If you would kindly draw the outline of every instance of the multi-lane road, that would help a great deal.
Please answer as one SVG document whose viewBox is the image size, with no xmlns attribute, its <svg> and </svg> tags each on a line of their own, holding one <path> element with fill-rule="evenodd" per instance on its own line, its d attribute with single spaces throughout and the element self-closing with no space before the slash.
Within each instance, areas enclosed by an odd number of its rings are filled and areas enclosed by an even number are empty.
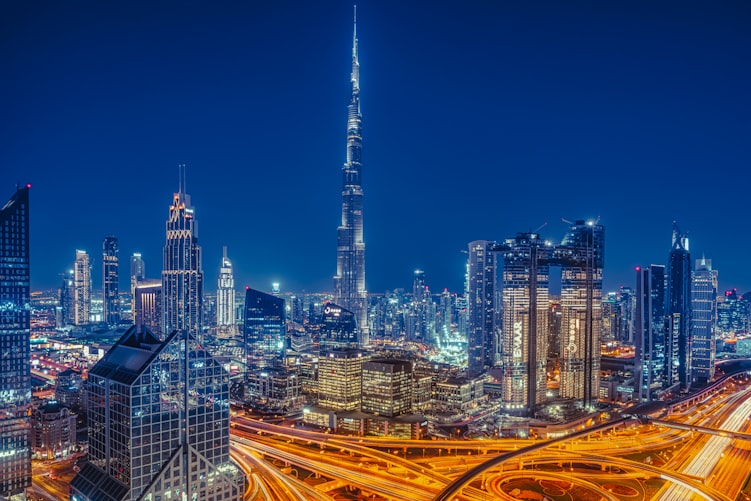
<svg viewBox="0 0 751 501">
<path fill-rule="evenodd" d="M 248 494 L 248 499 L 369 499 L 415 500 L 462 499 L 599 500 L 703 499 L 721 501 L 741 499 L 750 492 L 747 485 L 751 464 L 751 442 L 629 419 L 618 425 L 607 423 L 556 442 L 513 439 L 473 440 L 401 440 L 390 438 L 340 436 L 289 425 L 275 424 L 236 415 L 232 430 L 235 447 L 249 458 L 245 467 L 259 473 L 251 480 L 260 484 Z M 751 432 L 751 390 L 729 380 L 717 393 L 677 413 L 662 417 L 663 421 L 673 422 L 699 429 Z M 471 478 L 448 496 L 447 489 L 458 479 L 469 474 Z M 501 456 L 513 458 L 487 468 Z"/>
</svg>

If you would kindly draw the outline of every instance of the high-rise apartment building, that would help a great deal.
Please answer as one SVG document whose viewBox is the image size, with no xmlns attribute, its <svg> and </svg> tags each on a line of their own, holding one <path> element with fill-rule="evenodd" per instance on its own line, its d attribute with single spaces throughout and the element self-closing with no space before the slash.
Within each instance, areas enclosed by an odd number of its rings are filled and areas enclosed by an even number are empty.
<svg viewBox="0 0 751 501">
<path fill-rule="evenodd" d="M 604 262 L 604 227 L 592 221 L 578 220 L 571 226 L 561 242 L 555 249 L 555 261 L 561 268 L 561 297 L 560 398 L 572 400 L 588 409 L 595 405 L 599 397 L 601 342 L 602 277 Z"/>
<path fill-rule="evenodd" d="M 107 236 L 103 242 L 102 264 L 103 302 L 103 320 L 108 324 L 113 325 L 119 323 L 120 319 L 119 276 L 119 250 L 118 239 L 113 236 Z"/>
<path fill-rule="evenodd" d="M 24 500 L 26 487 L 31 486 L 31 465 L 30 420 L 32 392 L 30 366 L 30 307 L 29 190 L 29 185 L 18 189 L 0 210 L 0 275 L 3 279 L 0 295 L 3 311 L 0 317 L 0 341 L 3 355 L 0 367 L 0 476 L 0 499 Z"/>
<path fill-rule="evenodd" d="M 668 258 L 667 271 L 666 304 L 666 328 L 667 370 L 668 386 L 687 391 L 691 386 L 692 365 L 691 312 L 691 280 L 692 264 L 689 251 L 689 240 L 686 234 L 681 232 L 676 222 L 673 222 L 672 245 Z"/>
<path fill-rule="evenodd" d="M 703 257 L 696 260 L 692 280 L 691 300 L 692 304 L 692 320 L 691 324 L 692 332 L 692 380 L 703 384 L 714 378 L 715 369 L 717 309 L 718 271 L 713 269 L 711 260 Z"/>
<path fill-rule="evenodd" d="M 218 281 L 217 296 L 217 327 L 230 327 L 235 325 L 235 291 L 233 270 L 232 263 L 227 256 L 227 247 L 223 246 L 223 254 Z"/>
<path fill-rule="evenodd" d="M 412 363 L 408 361 L 389 359 L 373 359 L 362 363 L 362 392 L 361 411 L 385 417 L 394 417 L 412 412 L 412 390 L 414 383 L 412 377 Z"/>
<path fill-rule="evenodd" d="M 351 83 L 352 87 L 348 110 L 346 161 L 342 170 L 343 178 L 342 201 L 342 221 L 337 231 L 337 267 L 334 279 L 335 295 L 334 302 L 355 314 L 360 345 L 369 345 L 368 306 L 365 282 L 365 247 L 363 231 L 363 193 L 361 180 L 362 168 L 362 139 L 360 103 L 358 44 L 355 17 L 355 28 L 353 34 Z"/>
<path fill-rule="evenodd" d="M 91 310 L 91 267 L 88 254 L 82 250 L 76 250 L 76 256 L 74 266 L 73 301 L 74 308 L 73 313 L 75 326 L 85 325 L 89 323 Z"/>
<path fill-rule="evenodd" d="M 634 340 L 635 350 L 634 389 L 634 399 L 638 402 L 646 402 L 654 400 L 658 397 L 658 393 L 664 388 L 666 379 L 665 312 L 665 266 L 654 264 L 648 267 L 636 267 L 636 284 L 634 318 Z"/>
<path fill-rule="evenodd" d="M 500 354 L 502 371 L 502 399 L 505 412 L 520 415 L 533 415 L 537 407 L 545 402 L 547 383 L 546 368 L 547 364 L 550 264 L 553 248 L 549 243 L 542 241 L 537 233 L 520 233 L 513 239 L 508 239 L 497 248 L 503 262 L 501 275 L 502 287 L 502 349 Z"/>
<path fill-rule="evenodd" d="M 201 263 L 201 249 L 198 243 L 197 225 L 194 209 L 191 204 L 189 195 L 185 193 L 185 165 L 180 165 L 180 179 L 178 192 L 174 193 L 166 226 L 166 241 L 163 253 L 162 288 L 163 305 L 162 312 L 164 317 L 162 329 L 164 335 L 175 330 L 183 330 L 200 338 L 202 334 L 203 304 L 203 273 Z"/>
<path fill-rule="evenodd" d="M 468 361 L 468 373 L 471 378 L 483 373 L 486 368 L 494 365 L 499 345 L 497 338 L 496 325 L 497 321 L 496 298 L 496 267 L 495 242 L 484 240 L 469 242 L 468 259 L 467 295 L 468 299 L 468 332 L 467 339 Z"/>
<path fill-rule="evenodd" d="M 229 418 L 229 375 L 187 330 L 175 330 L 162 342 L 148 330 L 139 331 L 133 325 L 89 372 L 88 396 L 89 444 L 89 460 L 70 484 L 71 501 L 199 500 L 204 501 L 242 500 L 244 491 L 244 474 L 230 459 Z"/>
</svg>

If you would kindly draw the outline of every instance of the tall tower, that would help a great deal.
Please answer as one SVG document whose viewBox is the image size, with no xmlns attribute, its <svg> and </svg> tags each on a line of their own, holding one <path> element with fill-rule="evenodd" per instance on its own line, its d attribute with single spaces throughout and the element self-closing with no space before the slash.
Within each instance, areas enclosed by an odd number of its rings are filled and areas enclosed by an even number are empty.
<svg viewBox="0 0 751 501">
<path fill-rule="evenodd" d="M 118 239 L 113 236 L 107 236 L 103 242 L 102 268 L 103 294 L 103 318 L 106 323 L 111 325 L 119 322 L 120 318 L 119 295 L 118 287 L 119 277 L 119 262 Z"/>
<path fill-rule="evenodd" d="M 501 358 L 503 374 L 502 386 L 504 410 L 517 415 L 534 415 L 536 407 L 545 402 L 547 385 L 546 371 L 548 348 L 548 339 L 550 263 L 553 248 L 535 233 L 520 233 L 513 239 L 508 239 L 498 247 L 503 257 L 502 282 L 502 347 Z"/>
<path fill-rule="evenodd" d="M 636 301 L 634 315 L 635 375 L 635 392 L 634 399 L 639 402 L 647 402 L 655 399 L 664 385 L 665 357 L 665 266 L 654 264 L 648 267 L 636 267 Z"/>
<path fill-rule="evenodd" d="M 227 256 L 227 247 L 223 245 L 223 254 L 218 282 L 217 297 L 217 326 L 221 328 L 234 326 L 235 322 L 235 296 L 234 279 L 232 263 Z"/>
<path fill-rule="evenodd" d="M 179 165 L 180 174 L 178 192 L 174 193 L 166 226 L 166 241 L 163 253 L 162 288 L 163 308 L 163 336 L 175 330 L 183 330 L 201 340 L 203 289 L 203 273 L 201 265 L 201 249 L 198 244 L 197 224 L 189 195 L 185 193 L 185 165 Z"/>
<path fill-rule="evenodd" d="M 496 257 L 493 251 L 496 242 L 482 240 L 469 242 L 468 255 L 468 273 L 466 291 L 468 299 L 468 330 L 467 339 L 468 361 L 468 376 L 473 377 L 480 375 L 488 367 L 493 365 L 498 345 L 495 332 L 496 318 L 495 298 L 496 294 Z"/>
<path fill-rule="evenodd" d="M 690 389 L 692 368 L 691 329 L 691 262 L 689 250 L 689 242 L 687 234 L 681 232 L 676 222 L 673 222 L 672 245 L 668 258 L 667 273 L 666 304 L 666 345 L 668 357 L 667 371 L 668 381 L 668 386 L 680 385 L 680 389 L 685 390 Z"/>
<path fill-rule="evenodd" d="M 141 253 L 133 253 L 130 259 L 130 276 L 131 294 L 133 298 L 135 295 L 135 289 L 138 284 L 146 278 L 145 269 L 145 264 Z"/>
<path fill-rule="evenodd" d="M 692 340 L 693 380 L 704 384 L 714 378 L 716 353 L 715 344 L 715 336 L 717 321 L 717 307 L 718 271 L 713 269 L 711 259 L 702 258 L 695 261 L 695 270 L 692 276 L 692 326 Z"/>
<path fill-rule="evenodd" d="M 356 9 L 353 35 L 351 80 L 352 88 L 350 102 L 348 107 L 346 162 L 343 167 L 342 212 L 342 222 L 337 231 L 337 270 L 334 278 L 335 294 L 334 302 L 355 314 L 359 333 L 359 341 L 361 345 L 367 345 L 369 341 L 369 330 L 367 318 L 367 293 L 365 287 L 365 247 L 363 235 L 363 193 L 361 183 L 361 158 L 362 142 L 361 125 L 358 47 L 356 32 Z"/>
<path fill-rule="evenodd" d="M 74 309 L 73 316 L 75 325 L 84 325 L 89 323 L 91 303 L 91 273 L 89 256 L 84 250 L 76 250 L 76 258 L 74 264 L 73 299 Z"/>
<path fill-rule="evenodd" d="M 2 391 L 0 408 L 0 499 L 25 499 L 24 492 L 31 482 L 30 414 L 31 410 L 30 329 L 29 189 L 28 185 L 17 190 L 9 200 L 0 210 L 0 274 L 3 278 L 3 285 L 0 289 L 0 303 L 4 306 L 0 319 L 0 341 L 2 345 L 2 363 L 0 367 L 0 387 Z"/>
<path fill-rule="evenodd" d="M 560 355 L 561 359 L 560 378 L 560 397 L 572 400 L 586 408 L 593 406 L 599 398 L 600 368 L 601 307 L 602 303 L 602 277 L 604 262 L 604 227 L 591 221 L 578 220 L 572 225 L 555 251 L 556 258 L 561 266 L 561 306 L 562 314 Z"/>
</svg>

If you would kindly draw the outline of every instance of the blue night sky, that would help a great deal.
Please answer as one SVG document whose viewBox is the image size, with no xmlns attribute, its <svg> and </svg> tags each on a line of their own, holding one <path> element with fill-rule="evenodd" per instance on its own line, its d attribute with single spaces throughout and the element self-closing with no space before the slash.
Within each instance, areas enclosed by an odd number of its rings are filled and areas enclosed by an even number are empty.
<svg viewBox="0 0 751 501">
<path fill-rule="evenodd" d="M 501 240 L 546 224 L 541 236 L 558 242 L 567 228 L 561 219 L 599 218 L 606 230 L 605 290 L 634 285 L 634 266 L 666 263 L 673 219 L 690 235 L 692 257 L 710 257 L 720 276 L 720 288 L 751 292 L 749 200 L 751 149 L 751 11 L 750 2 L 577 1 L 415 2 L 368 0 L 358 4 L 362 99 L 367 289 L 374 293 L 411 285 L 413 269 L 423 268 L 432 291 L 462 291 L 467 242 L 478 239 Z M 228 1 L 5 1 L 0 6 L 0 110 L 0 197 L 9 198 L 17 183 L 32 183 L 32 289 L 58 286 L 59 273 L 71 267 L 77 247 L 92 255 L 94 288 L 101 288 L 101 247 L 104 236 L 116 235 L 120 240 L 121 288 L 128 289 L 129 255 L 142 252 L 148 277 L 159 278 L 169 202 L 178 185 L 178 164 L 187 164 L 187 189 L 196 210 L 207 292 L 215 290 L 223 244 L 236 269 L 236 285 L 268 290 L 272 281 L 280 281 L 284 290 L 331 291 L 336 261 L 336 230 L 341 218 L 341 167 L 344 163 L 352 29 L 352 2 Z"/>
</svg>

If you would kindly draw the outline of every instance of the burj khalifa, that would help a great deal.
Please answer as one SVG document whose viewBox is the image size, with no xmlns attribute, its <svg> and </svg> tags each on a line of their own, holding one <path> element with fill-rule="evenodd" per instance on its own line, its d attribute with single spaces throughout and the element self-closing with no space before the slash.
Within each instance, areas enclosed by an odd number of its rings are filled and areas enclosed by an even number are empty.
<svg viewBox="0 0 751 501">
<path fill-rule="evenodd" d="M 356 9 L 355 11 L 353 38 L 351 80 L 352 88 L 350 101 L 348 108 L 346 162 L 343 166 L 342 213 L 342 221 L 337 232 L 337 271 L 334 278 L 335 292 L 335 302 L 340 306 L 354 313 L 357 323 L 359 345 L 363 346 L 368 344 L 367 293 L 365 286 L 365 246 L 363 236 L 363 194 L 361 182 L 362 166 L 361 160 L 362 140 L 360 99 L 358 44 L 356 26 Z"/>
</svg>

